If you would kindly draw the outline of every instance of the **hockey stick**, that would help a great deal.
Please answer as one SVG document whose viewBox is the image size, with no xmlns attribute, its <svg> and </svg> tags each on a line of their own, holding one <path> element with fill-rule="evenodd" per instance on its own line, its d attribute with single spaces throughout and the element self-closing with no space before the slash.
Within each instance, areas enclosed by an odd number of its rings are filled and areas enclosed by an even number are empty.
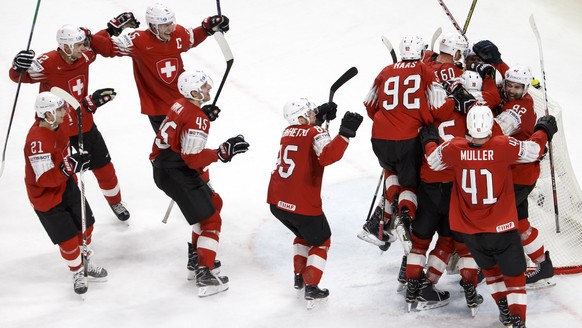
<svg viewBox="0 0 582 328">
<path fill-rule="evenodd" d="M 371 219 L 371 215 L 375 202 L 377 198 L 378 192 L 383 179 L 384 174 L 384 170 L 382 170 L 375 192 L 370 206 L 369 211 L 367 215 L 367 221 Z"/>
<path fill-rule="evenodd" d="M 395 63 L 398 61 L 397 58 L 395 51 L 391 43 L 388 39 L 387 37 L 383 36 L 381 37 L 382 41 L 390 53 L 393 63 Z"/>
<path fill-rule="evenodd" d="M 88 251 L 87 246 L 86 223 L 86 205 L 84 181 L 84 172 L 82 169 L 79 173 L 78 185 L 79 183 L 81 206 L 81 211 L 82 247 L 82 262 L 84 270 L 84 276 L 85 282 L 87 285 L 88 273 L 88 262 L 87 257 Z M 58 87 L 51 87 L 50 92 L 58 96 L 75 109 L 78 121 L 78 148 L 79 154 L 83 154 L 84 152 L 83 134 L 82 127 L 82 112 L 81 103 L 66 91 Z"/>
<path fill-rule="evenodd" d="M 0 177 L 2 176 L 4 168 L 6 156 L 7 145 L 16 108 L 19 95 L 20 88 L 22 83 L 22 79 L 24 72 L 20 72 L 14 101 L 8 127 L 2 155 L 2 161 L 0 165 Z M 27 51 L 30 50 L 30 46 L 36 22 L 41 0 L 38 0 L 37 3 L 29 37 L 26 49 Z"/>
<path fill-rule="evenodd" d="M 221 50 L 226 61 L 226 69 L 220 84 L 213 101 L 212 105 L 215 106 L 220 94 L 234 61 L 234 58 L 231 50 L 222 32 L 217 32 L 213 35 Z M 168 206 L 167 210 L 162 220 L 163 223 L 166 224 L 173 207 L 176 202 L 172 199 Z M 220 0 L 216 0 L 218 15 L 222 16 L 221 15 Z"/>
<path fill-rule="evenodd" d="M 443 9 L 455 28 L 463 37 L 466 41 L 468 41 L 467 37 L 465 35 L 450 11 L 449 10 L 445 4 L 443 0 L 437 0 Z"/>
<path fill-rule="evenodd" d="M 438 27 L 435 31 L 432 36 L 431 43 L 431 50 L 435 51 L 434 50 L 434 46 L 436 42 L 436 41 L 441 34 L 442 32 L 442 28 L 440 27 Z"/>
<path fill-rule="evenodd" d="M 469 24 L 473 14 L 477 1 L 478 0 L 473 0 L 470 8 L 464 25 L 462 31 L 462 35 L 465 35 L 467 31 L 468 27 Z"/>
<path fill-rule="evenodd" d="M 344 84 L 359 73 L 356 67 L 351 67 L 334 82 L 330 88 L 329 100 L 328 101 L 330 104 L 333 100 L 333 98 L 336 91 Z M 325 128 L 327 131 L 329 124 L 329 119 L 328 121 L 325 115 L 324 117 L 325 122 L 326 120 L 326 124 Z"/>
<path fill-rule="evenodd" d="M 535 35 L 538 45 L 543 84 L 545 107 L 545 116 L 549 115 L 548 99 L 547 95 L 546 80 L 541 39 L 540 35 L 535 22 L 533 14 L 530 15 L 529 22 L 531 27 Z M 560 233 L 559 212 L 558 207 L 558 203 L 556 183 L 554 165 L 552 146 L 552 142 L 548 140 L 548 147 L 550 167 L 551 178 L 552 188 L 554 207 L 555 217 L 556 233 Z"/>
</svg>

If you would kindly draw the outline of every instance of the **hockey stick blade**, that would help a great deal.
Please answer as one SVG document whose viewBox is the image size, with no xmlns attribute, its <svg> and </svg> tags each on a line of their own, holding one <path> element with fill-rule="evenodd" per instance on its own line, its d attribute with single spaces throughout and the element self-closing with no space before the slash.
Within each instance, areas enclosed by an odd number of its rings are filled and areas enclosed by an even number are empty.
<svg viewBox="0 0 582 328">
<path fill-rule="evenodd" d="M 358 74 L 358 71 L 356 67 L 352 67 L 346 71 L 335 83 L 333 83 L 330 89 L 329 102 L 333 102 L 333 97 L 338 88 L 340 87 L 352 78 Z"/>
<path fill-rule="evenodd" d="M 382 41 L 390 53 L 393 63 L 395 63 L 398 61 L 397 58 L 395 51 L 391 43 L 388 39 L 387 37 L 383 36 L 381 37 Z"/>
<path fill-rule="evenodd" d="M 81 106 L 78 100 L 76 99 L 70 94 L 66 91 L 59 87 L 54 87 L 50 88 L 50 92 L 56 95 L 61 98 L 75 109 L 79 108 Z"/>
<path fill-rule="evenodd" d="M 440 27 L 438 27 L 433 34 L 431 41 L 431 50 L 435 51 L 434 50 L 434 46 L 436 42 L 436 41 L 441 34 L 442 32 L 442 28 Z"/>
<path fill-rule="evenodd" d="M 218 98 L 225 83 L 227 77 L 234 62 L 234 58 L 231 50 L 225 38 L 223 33 L 214 33 L 214 37 L 218 44 L 221 50 L 226 61 L 227 66 L 224 74 L 220 84 L 213 101 L 212 105 L 216 105 Z"/>
</svg>

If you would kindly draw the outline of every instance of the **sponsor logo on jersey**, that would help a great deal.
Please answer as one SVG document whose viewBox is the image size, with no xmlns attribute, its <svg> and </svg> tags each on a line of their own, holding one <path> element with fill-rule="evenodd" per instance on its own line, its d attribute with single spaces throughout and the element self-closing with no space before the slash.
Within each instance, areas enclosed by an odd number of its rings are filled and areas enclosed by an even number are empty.
<svg viewBox="0 0 582 328">
<path fill-rule="evenodd" d="M 290 211 L 295 211 L 296 209 L 296 205 L 287 203 L 282 201 L 279 201 L 277 205 L 279 208 Z"/>
<path fill-rule="evenodd" d="M 156 63 L 156 68 L 159 76 L 161 80 L 168 84 L 172 83 L 178 75 L 178 59 L 174 58 L 167 58 L 169 59 L 164 59 Z"/>
<path fill-rule="evenodd" d="M 503 232 L 514 229 L 515 227 L 515 226 L 514 222 L 510 222 L 503 224 L 496 227 L 496 231 L 500 233 Z"/>
</svg>

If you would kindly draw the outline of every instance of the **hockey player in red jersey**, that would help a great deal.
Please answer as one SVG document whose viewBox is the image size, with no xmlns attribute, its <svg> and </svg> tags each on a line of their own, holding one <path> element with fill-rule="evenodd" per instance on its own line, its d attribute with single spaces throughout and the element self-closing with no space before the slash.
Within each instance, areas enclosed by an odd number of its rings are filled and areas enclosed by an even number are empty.
<svg viewBox="0 0 582 328">
<path fill-rule="evenodd" d="M 122 56 L 132 57 L 134 76 L 141 104 L 141 113 L 148 116 L 153 129 L 157 132 L 162 121 L 175 100 L 181 97 L 177 84 L 177 78 L 184 70 L 181 54 L 199 45 L 209 36 L 219 31 L 224 32 L 229 31 L 229 19 L 225 16 L 210 16 L 203 20 L 201 26 L 194 28 L 187 28 L 177 24 L 174 11 L 163 5 L 158 3 L 148 7 L 145 14 L 147 26 L 147 30 L 137 30 L 109 37 L 105 30 L 96 33 L 93 46 L 99 54 L 107 57 Z"/>
<path fill-rule="evenodd" d="M 101 89 L 91 95 L 88 95 L 89 72 L 89 65 L 95 61 L 96 55 L 89 46 L 89 38 L 90 32 L 86 29 L 64 24 L 57 32 L 58 49 L 43 54 L 34 59 L 34 50 L 22 51 L 15 57 L 9 76 L 14 82 L 18 82 L 20 78 L 23 83 L 39 83 L 39 92 L 49 91 L 51 87 L 59 87 L 68 92 L 77 100 L 85 104 L 82 119 L 83 135 L 85 150 L 91 154 L 92 158 L 90 169 L 93 173 L 106 200 L 119 220 L 124 221 L 128 220 L 130 215 L 123 202 L 117 176 L 106 144 L 93 119 L 93 114 L 100 105 L 112 99 L 115 95 L 114 89 Z M 77 141 L 78 133 L 77 128 L 78 122 L 75 114 L 73 110 L 66 117 L 64 124 L 66 124 L 72 146 L 77 148 Z"/>
<path fill-rule="evenodd" d="M 495 120 L 502 133 L 520 140 L 526 140 L 532 135 L 537 116 L 535 112 L 533 98 L 527 93 L 533 78 L 529 68 L 522 65 L 515 65 L 510 67 L 502 61 L 498 49 L 492 42 L 485 40 L 477 43 L 474 47 L 475 52 L 486 62 L 497 68 L 504 76 L 502 92 L 502 102 Z M 554 268 L 548 251 L 546 251 L 538 230 L 529 223 L 528 196 L 534 188 L 540 173 L 540 161 L 512 166 L 513 179 L 519 222 L 518 226 L 525 252 L 536 266 L 535 270 L 527 273 L 526 278 L 527 283 L 543 286 L 549 284 L 545 279 L 550 278 L 554 275 Z"/>
<path fill-rule="evenodd" d="M 348 111 L 343 118 L 338 135 L 332 139 L 324 128 L 320 127 L 324 116 L 331 120 L 335 117 L 336 105 L 329 102 L 318 107 L 307 99 L 302 98 L 288 102 L 284 107 L 284 117 L 290 124 L 283 132 L 276 167 L 272 173 L 268 189 L 267 202 L 273 215 L 295 234 L 293 263 L 295 276 L 294 281 L 295 289 L 300 290 L 305 286 L 304 298 L 308 301 L 308 308 L 312 307 L 315 301 L 327 298 L 329 291 L 318 287 L 324 271 L 331 240 L 331 231 L 326 217 L 322 210 L 321 187 L 324 167 L 340 160 L 348 146 L 349 138 L 353 138 L 363 119 L 361 115 Z"/>
<path fill-rule="evenodd" d="M 175 101 L 169 110 L 156 136 L 150 157 L 153 165 L 153 174 L 156 185 L 176 202 L 187 221 L 192 227 L 192 242 L 189 246 L 189 269 L 194 271 L 200 298 L 228 290 L 228 277 L 217 275 L 215 262 L 222 222 L 220 214 L 222 203 L 220 195 L 213 190 L 209 182 L 208 166 L 219 160 L 226 164 L 236 155 L 248 151 L 249 145 L 241 135 L 230 138 L 217 149 L 205 148 L 212 123 L 218 116 L 220 109 L 214 105 L 201 105 L 210 100 L 210 91 L 212 87 L 212 80 L 202 71 L 185 71 L 178 78 L 178 90 L 184 97 Z"/>
<path fill-rule="evenodd" d="M 430 167 L 435 170 L 450 168 L 454 171 L 454 180 L 450 206 L 450 225 L 452 230 L 459 232 L 478 265 L 482 268 L 493 297 L 500 309 L 500 320 L 505 324 L 511 324 L 515 327 L 524 328 L 526 319 L 525 262 L 518 228 L 511 172 L 511 165 L 518 163 L 529 163 L 537 161 L 542 154 L 546 143 L 558 129 L 554 116 L 546 116 L 539 119 L 530 138 L 524 141 L 503 135 L 491 137 L 494 119 L 490 108 L 483 106 L 475 106 L 467 113 L 467 127 L 471 138 L 456 137 L 437 147 L 438 133 L 433 126 L 424 127 L 421 133 Z"/>
<path fill-rule="evenodd" d="M 68 113 L 67 106 L 62 99 L 49 92 L 41 92 L 37 97 L 35 104 L 37 118 L 28 133 L 24 147 L 25 169 L 25 183 L 29 199 L 40 221 L 51 240 L 55 245 L 59 245 L 60 253 L 73 275 L 74 291 L 78 294 L 83 294 L 87 291 L 88 286 L 84 278 L 83 264 L 81 259 L 82 233 L 82 214 L 80 198 L 80 191 L 76 183 L 75 173 L 87 170 L 90 165 L 90 156 L 86 153 L 81 154 L 77 153 L 71 155 L 69 137 L 65 121 Z M 103 268 L 96 265 L 93 260 L 93 251 L 89 250 L 87 271 L 89 279 L 97 281 L 107 281 L 107 271 Z M 87 247 L 91 244 L 94 219 L 90 206 L 86 201 L 86 241 Z"/>
<path fill-rule="evenodd" d="M 459 34 L 455 32 L 443 35 L 439 43 L 439 52 L 438 54 L 429 50 L 426 51 L 423 57 L 423 62 L 433 69 L 438 82 L 443 82 L 452 80 L 459 77 L 463 71 L 461 62 L 462 63 L 464 59 L 463 55 L 468 47 L 468 42 Z"/>
</svg>

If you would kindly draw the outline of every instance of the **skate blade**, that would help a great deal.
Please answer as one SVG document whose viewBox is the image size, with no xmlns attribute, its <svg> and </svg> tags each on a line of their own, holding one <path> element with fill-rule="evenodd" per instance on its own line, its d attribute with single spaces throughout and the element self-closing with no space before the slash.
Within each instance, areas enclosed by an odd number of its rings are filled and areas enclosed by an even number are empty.
<svg viewBox="0 0 582 328">
<path fill-rule="evenodd" d="M 88 276 L 88 282 L 103 283 L 107 282 L 108 281 L 108 277 L 103 277 L 97 278 L 99 277 L 94 277 Z"/>
<path fill-rule="evenodd" d="M 380 240 L 375 236 L 364 230 L 362 230 L 357 236 L 359 239 L 374 245 L 377 246 L 384 246 L 385 244 L 385 242 Z"/>
<path fill-rule="evenodd" d="M 328 298 L 324 298 L 310 300 L 307 300 L 306 305 L 307 310 L 313 310 L 318 308 L 322 306 L 326 303 L 327 303 Z"/>
<path fill-rule="evenodd" d="M 526 284 L 526 290 L 536 290 L 548 288 L 555 286 L 556 284 L 555 282 L 549 279 L 542 279 L 534 283 Z"/>
<path fill-rule="evenodd" d="M 475 317 L 479 310 L 479 306 L 477 305 L 478 306 L 469 307 L 469 308 L 471 312 L 471 316 L 474 317 Z"/>
<path fill-rule="evenodd" d="M 448 300 L 438 301 L 431 301 L 425 302 L 423 301 L 417 302 L 416 311 L 421 311 L 433 309 L 443 307 L 449 304 L 450 300 L 451 299 L 446 299 Z"/>
<path fill-rule="evenodd" d="M 406 283 L 403 283 L 399 282 L 399 286 L 398 284 L 396 292 L 399 293 L 400 293 L 406 290 L 406 285 L 407 287 Z"/>
<path fill-rule="evenodd" d="M 206 297 L 220 293 L 225 291 L 229 289 L 228 284 L 220 284 L 222 285 L 214 286 L 210 286 L 198 287 L 198 296 L 201 297 Z"/>
</svg>

